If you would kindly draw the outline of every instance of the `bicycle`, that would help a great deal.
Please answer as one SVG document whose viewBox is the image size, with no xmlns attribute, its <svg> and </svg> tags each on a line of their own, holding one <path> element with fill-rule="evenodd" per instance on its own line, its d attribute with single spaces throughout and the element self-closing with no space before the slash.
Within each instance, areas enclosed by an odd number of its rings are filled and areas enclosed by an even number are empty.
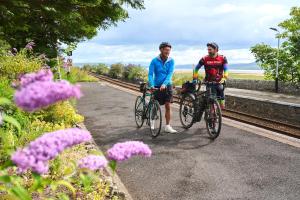
<svg viewBox="0 0 300 200">
<path fill-rule="evenodd" d="M 162 124 L 162 116 L 160 106 L 158 101 L 154 99 L 155 93 L 160 89 L 151 89 L 146 86 L 146 83 L 141 83 L 140 86 L 140 90 L 143 94 L 142 96 L 138 96 L 135 103 L 135 119 L 137 127 L 140 128 L 143 126 L 145 119 L 148 126 L 149 124 L 152 137 L 153 138 L 157 137 L 160 133 Z M 149 98 L 149 100 L 146 99 Z M 158 125 L 157 127 L 155 126 Z"/>
<path fill-rule="evenodd" d="M 216 90 L 213 88 L 220 83 L 212 82 L 205 82 L 201 84 L 200 81 L 198 84 L 187 82 L 183 84 L 181 97 L 180 104 L 180 108 L 179 113 L 182 126 L 186 129 L 190 128 L 194 123 L 202 121 L 201 120 L 204 112 L 204 119 L 206 124 L 206 128 L 211 139 L 216 139 L 220 135 L 222 123 L 222 114 L 220 106 L 218 102 L 218 98 L 216 94 Z M 206 85 L 206 91 L 200 91 L 201 86 L 202 84 Z M 225 84 L 222 85 L 225 87 Z M 187 119 L 190 118 L 190 121 Z"/>
</svg>

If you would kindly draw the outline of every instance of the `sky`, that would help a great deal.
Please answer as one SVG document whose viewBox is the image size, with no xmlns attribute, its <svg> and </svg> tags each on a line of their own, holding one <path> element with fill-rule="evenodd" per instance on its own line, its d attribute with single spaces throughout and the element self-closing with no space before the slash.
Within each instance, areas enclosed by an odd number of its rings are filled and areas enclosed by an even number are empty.
<svg viewBox="0 0 300 200">
<path fill-rule="evenodd" d="M 229 62 L 234 64 L 241 63 L 250 63 L 255 61 L 254 56 L 250 53 L 249 48 L 258 43 L 264 43 L 276 46 L 275 32 L 269 29 L 271 27 L 277 27 L 278 23 L 288 18 L 291 6 L 300 6 L 299 0 L 193 0 L 145 0 L 145 10 L 135 10 L 128 8 L 129 12 L 129 18 L 125 22 L 121 22 L 115 27 L 110 27 L 107 31 L 99 30 L 97 36 L 92 39 L 79 43 L 77 48 L 73 53 L 73 63 L 115 63 L 117 62 L 147 65 L 153 58 L 159 54 L 158 45 L 165 40 L 173 45 L 171 56 L 175 59 L 175 63 L 178 65 L 197 63 L 200 58 L 206 54 L 206 43 L 212 41 L 217 42 L 220 47 L 220 53 L 226 56 Z"/>
</svg>

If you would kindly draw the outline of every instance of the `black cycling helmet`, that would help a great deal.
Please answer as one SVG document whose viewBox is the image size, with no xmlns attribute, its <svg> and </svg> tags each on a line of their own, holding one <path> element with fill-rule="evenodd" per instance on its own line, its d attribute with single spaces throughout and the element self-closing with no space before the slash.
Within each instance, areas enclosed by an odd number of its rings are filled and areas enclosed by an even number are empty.
<svg viewBox="0 0 300 200">
<path fill-rule="evenodd" d="M 211 47 L 218 50 L 219 48 L 218 44 L 214 42 L 209 42 L 208 44 L 207 42 L 207 47 Z"/>
<path fill-rule="evenodd" d="M 163 42 L 159 45 L 159 49 L 161 49 L 165 47 L 169 47 L 172 48 L 171 44 L 167 42 Z"/>
</svg>

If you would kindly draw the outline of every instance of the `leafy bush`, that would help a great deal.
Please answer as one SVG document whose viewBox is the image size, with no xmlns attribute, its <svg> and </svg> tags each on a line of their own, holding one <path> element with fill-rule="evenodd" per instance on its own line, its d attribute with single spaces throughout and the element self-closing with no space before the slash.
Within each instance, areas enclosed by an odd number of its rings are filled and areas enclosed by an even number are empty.
<svg viewBox="0 0 300 200">
<path fill-rule="evenodd" d="M 123 73 L 123 78 L 130 80 L 146 80 L 147 78 L 147 70 L 141 66 L 140 65 L 136 65 L 130 64 L 126 66 Z"/>
<path fill-rule="evenodd" d="M 36 71 L 41 68 L 41 67 L 43 63 L 41 59 L 36 57 L 30 56 L 28 50 L 24 49 L 18 53 L 14 55 L 5 54 L 4 56 L 0 56 L 0 76 L 3 76 L 11 78 L 9 79 L 14 79 L 18 77 L 18 75 L 30 72 Z"/>
<path fill-rule="evenodd" d="M 108 74 L 110 69 L 109 68 L 106 64 L 101 63 L 99 64 L 94 68 L 96 69 L 96 73 L 103 75 L 107 75 Z"/>
<path fill-rule="evenodd" d="M 109 71 L 109 76 L 113 78 L 121 78 L 123 74 L 124 69 L 124 65 L 122 63 L 118 63 L 116 64 L 112 64 Z"/>
<path fill-rule="evenodd" d="M 69 74 L 64 70 L 62 68 L 61 72 L 62 78 L 63 79 L 67 80 L 72 83 L 81 82 L 90 82 L 97 81 L 98 79 L 94 77 L 89 75 L 87 72 L 88 71 L 81 70 L 80 68 L 76 67 L 72 67 L 70 72 Z"/>
<path fill-rule="evenodd" d="M 0 39 L 0 56 L 2 56 L 6 54 L 7 54 L 8 50 L 9 52 L 10 46 L 7 42 Z"/>
<path fill-rule="evenodd" d="M 42 111 L 41 110 L 42 116 L 41 115 L 40 119 L 46 122 L 50 122 L 56 124 L 65 124 L 66 127 L 70 127 L 75 124 L 82 122 L 83 122 L 84 118 L 84 117 L 76 113 L 76 111 L 72 105 L 67 101 L 63 101 L 65 102 L 58 103 Z"/>
<path fill-rule="evenodd" d="M 86 71 L 91 71 L 95 68 L 94 67 L 93 65 L 92 65 L 87 64 L 83 65 L 82 69 Z"/>
</svg>

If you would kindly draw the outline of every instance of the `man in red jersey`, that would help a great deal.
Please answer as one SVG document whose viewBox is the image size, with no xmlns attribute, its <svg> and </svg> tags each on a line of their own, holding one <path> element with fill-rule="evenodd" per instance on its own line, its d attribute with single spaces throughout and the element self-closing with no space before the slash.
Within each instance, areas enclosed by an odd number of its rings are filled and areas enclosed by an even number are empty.
<svg viewBox="0 0 300 200">
<path fill-rule="evenodd" d="M 205 81 L 212 82 L 216 82 L 221 84 L 216 85 L 214 89 L 216 90 L 218 98 L 219 98 L 219 103 L 222 109 L 226 108 L 225 107 L 225 100 L 224 89 L 222 84 L 228 77 L 228 63 L 226 57 L 218 54 L 219 47 L 218 46 L 215 42 L 212 42 L 207 44 L 208 55 L 201 58 L 195 69 L 195 71 L 193 75 L 193 79 L 196 80 L 198 77 L 198 72 L 201 67 L 204 66 L 205 72 Z"/>
</svg>

